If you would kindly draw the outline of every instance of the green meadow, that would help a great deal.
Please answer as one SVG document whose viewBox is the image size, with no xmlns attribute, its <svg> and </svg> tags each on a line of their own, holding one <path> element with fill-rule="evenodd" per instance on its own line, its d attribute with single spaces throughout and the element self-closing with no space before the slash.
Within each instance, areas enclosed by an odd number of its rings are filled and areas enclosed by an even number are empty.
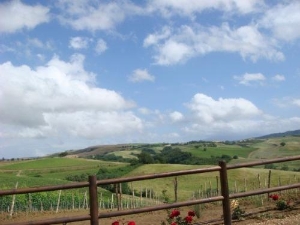
<svg viewBox="0 0 300 225">
<path fill-rule="evenodd" d="M 206 193 L 212 189 L 213 191 L 220 190 L 219 183 L 219 172 L 209 172 L 207 173 L 187 175 L 177 177 L 178 193 L 178 199 L 182 201 L 193 198 L 196 193 L 202 192 Z M 232 192 L 239 191 L 254 190 L 259 188 L 259 182 L 261 182 L 260 187 L 267 187 L 269 171 L 270 170 L 258 168 L 238 168 L 240 169 L 228 170 L 228 181 L 229 187 Z M 150 189 L 158 195 L 162 195 L 163 190 L 167 193 L 172 200 L 174 200 L 174 185 L 175 177 L 170 177 L 168 178 L 164 178 L 134 182 L 132 182 L 131 187 L 137 191 L 135 192 L 140 192 L 141 190 Z M 155 164 L 153 165 L 144 165 L 136 169 L 127 175 L 131 176 L 168 172 L 183 170 L 188 170 L 200 168 L 206 168 L 210 166 L 179 165 L 174 164 L 174 165 Z M 271 170 L 271 188 L 279 185 L 286 185 L 300 181 L 300 173 L 298 172 L 275 170 Z"/>
<path fill-rule="evenodd" d="M 59 158 L 55 157 L 53 158 L 42 158 L 34 160 L 30 160 L 16 161 L 8 163 L 0 163 L 0 180 L 2 181 L 0 184 L 0 188 L 14 188 L 16 183 L 18 182 L 18 187 L 28 187 L 39 186 L 54 185 L 70 183 L 66 178 L 67 176 L 74 175 L 88 174 L 89 175 L 96 175 L 100 167 L 111 168 L 116 168 L 124 166 L 124 163 L 116 162 L 110 162 L 95 160 L 79 158 Z"/>
</svg>

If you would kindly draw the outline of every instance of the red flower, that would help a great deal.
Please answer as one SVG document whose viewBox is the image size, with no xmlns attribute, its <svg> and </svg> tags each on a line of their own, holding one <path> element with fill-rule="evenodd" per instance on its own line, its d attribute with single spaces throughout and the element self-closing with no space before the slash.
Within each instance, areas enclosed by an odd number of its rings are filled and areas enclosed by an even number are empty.
<svg viewBox="0 0 300 225">
<path fill-rule="evenodd" d="M 119 221 L 115 221 L 111 224 L 114 225 L 119 225 Z"/>
<path fill-rule="evenodd" d="M 135 222 L 134 221 L 130 221 L 129 220 L 128 225 L 135 225 Z"/>
<path fill-rule="evenodd" d="M 188 216 L 194 217 L 195 216 L 195 212 L 193 211 L 189 211 L 188 214 Z"/>
<path fill-rule="evenodd" d="M 171 212 L 171 213 L 169 217 L 172 218 L 176 217 L 180 215 L 180 211 L 175 209 Z"/>
<path fill-rule="evenodd" d="M 177 225 L 177 223 L 176 222 L 172 222 L 171 225 Z"/>
<path fill-rule="evenodd" d="M 193 217 L 191 216 L 187 216 L 186 215 L 185 220 L 187 223 L 191 223 L 193 219 Z"/>
<path fill-rule="evenodd" d="M 268 196 L 271 198 L 275 201 L 279 199 L 279 196 L 276 194 Z"/>
</svg>

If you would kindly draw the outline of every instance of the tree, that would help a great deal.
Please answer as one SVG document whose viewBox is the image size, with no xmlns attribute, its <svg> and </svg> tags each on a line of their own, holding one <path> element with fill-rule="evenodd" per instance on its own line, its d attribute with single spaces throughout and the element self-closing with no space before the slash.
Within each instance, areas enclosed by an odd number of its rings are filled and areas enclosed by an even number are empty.
<svg viewBox="0 0 300 225">
<path fill-rule="evenodd" d="M 68 155 L 68 152 L 65 151 L 65 152 L 60 153 L 59 156 L 60 157 L 64 157 Z"/>
<path fill-rule="evenodd" d="M 273 164 L 265 164 L 264 167 L 266 169 L 276 169 L 276 166 Z"/>
<path fill-rule="evenodd" d="M 153 158 L 149 153 L 143 151 L 137 156 L 138 158 L 140 163 L 145 164 L 150 164 L 154 163 L 154 159 Z"/>
</svg>

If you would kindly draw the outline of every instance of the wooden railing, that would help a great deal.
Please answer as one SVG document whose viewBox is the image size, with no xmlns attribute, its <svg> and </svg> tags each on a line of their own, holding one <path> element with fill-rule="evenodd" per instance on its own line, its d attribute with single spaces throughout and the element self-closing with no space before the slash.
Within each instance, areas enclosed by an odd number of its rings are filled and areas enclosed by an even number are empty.
<svg viewBox="0 0 300 225">
<path fill-rule="evenodd" d="M 7 223 L 2 225 L 35 225 L 58 224 L 64 224 L 73 222 L 89 220 L 91 225 L 98 225 L 101 218 L 117 217 L 126 215 L 142 213 L 161 210 L 206 203 L 222 201 L 224 225 L 231 225 L 232 221 L 231 218 L 230 199 L 240 198 L 250 196 L 279 191 L 297 188 L 300 188 L 300 183 L 256 190 L 252 191 L 230 194 L 228 184 L 227 171 L 233 169 L 283 162 L 300 160 L 300 156 L 280 158 L 240 164 L 231 165 L 227 165 L 224 161 L 220 161 L 218 166 L 214 166 L 212 167 L 163 173 L 138 176 L 103 180 L 96 180 L 96 176 L 89 176 L 89 181 L 79 183 L 62 185 L 28 188 L 18 189 L 0 190 L 0 196 L 30 193 L 59 190 L 80 188 L 85 187 L 89 187 L 90 215 L 57 218 L 35 221 L 16 223 Z M 127 210 L 116 211 L 104 213 L 99 213 L 97 189 L 98 185 L 113 184 L 117 184 L 127 182 L 153 179 L 203 173 L 213 172 L 215 171 L 219 171 L 220 175 L 221 195 L 207 198 L 184 201 L 167 204 L 162 204 L 154 206 Z"/>
</svg>

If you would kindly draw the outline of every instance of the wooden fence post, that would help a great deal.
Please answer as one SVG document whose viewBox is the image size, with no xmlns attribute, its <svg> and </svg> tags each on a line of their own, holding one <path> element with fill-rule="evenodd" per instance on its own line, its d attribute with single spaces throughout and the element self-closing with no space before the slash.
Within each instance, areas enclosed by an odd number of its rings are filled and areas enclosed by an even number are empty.
<svg viewBox="0 0 300 225">
<path fill-rule="evenodd" d="M 219 179 L 217 175 L 216 178 L 216 193 L 217 191 L 216 195 L 219 195 Z"/>
<path fill-rule="evenodd" d="M 89 176 L 89 192 L 90 210 L 90 224 L 93 225 L 98 225 L 98 202 L 97 185 L 97 180 L 95 175 L 91 176 Z"/>
<path fill-rule="evenodd" d="M 229 194 L 228 182 L 227 175 L 227 171 L 226 162 L 224 161 L 219 161 L 219 166 L 221 167 L 220 174 L 221 193 L 224 198 L 222 202 L 223 209 L 224 225 L 230 225 L 232 224 L 231 217 L 230 201 Z"/>
<path fill-rule="evenodd" d="M 178 180 L 176 176 L 174 179 L 174 198 L 176 203 L 177 201 L 178 197 L 177 199 L 178 184 Z"/>
<path fill-rule="evenodd" d="M 114 184 L 115 189 L 116 197 L 117 210 L 120 211 L 120 207 L 119 196 L 118 192 L 119 194 L 119 189 L 118 185 L 120 184 Z"/>
<path fill-rule="evenodd" d="M 268 177 L 268 190 L 271 186 L 271 170 L 269 170 Z M 270 201 L 269 196 L 270 193 L 268 191 L 267 196 L 268 201 Z"/>
</svg>

